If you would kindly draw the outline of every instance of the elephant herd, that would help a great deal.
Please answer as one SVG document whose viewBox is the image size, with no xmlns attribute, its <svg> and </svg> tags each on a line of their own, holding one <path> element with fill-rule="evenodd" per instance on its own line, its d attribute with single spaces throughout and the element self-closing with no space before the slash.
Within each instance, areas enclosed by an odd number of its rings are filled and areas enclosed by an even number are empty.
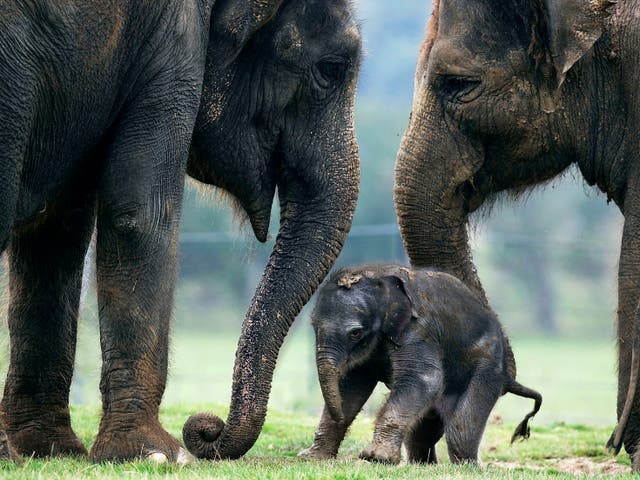
<svg viewBox="0 0 640 480">
<path fill-rule="evenodd" d="M 183 446 L 163 429 L 157 416 L 167 377 L 170 320 L 176 276 L 179 229 L 185 175 L 226 192 L 250 222 L 258 241 L 266 241 L 276 190 L 281 220 L 276 242 L 244 321 L 234 368 L 230 412 L 226 422 L 211 414 L 197 414 L 184 425 L 184 439 L 194 456 L 211 459 L 238 458 L 251 449 L 263 425 L 277 355 L 291 324 L 332 267 L 350 229 L 359 189 L 359 157 L 353 118 L 357 76 L 362 57 L 360 32 L 350 0 L 7 0 L 0 7 L 0 248 L 8 258 L 10 362 L 0 409 L 0 456 L 89 455 L 94 462 L 161 456 L 174 463 L 188 458 Z M 640 396 L 636 395 L 640 358 L 640 95 L 640 0 L 435 0 L 418 60 L 412 114 L 397 157 L 394 200 L 404 244 L 413 267 L 430 267 L 453 274 L 489 306 L 472 260 L 467 231 L 470 214 L 503 195 L 514 197 L 577 164 L 587 183 L 596 186 L 621 209 L 625 219 L 619 267 L 618 348 L 618 426 L 608 445 L 617 452 L 623 445 L 640 471 Z M 71 429 L 69 403 L 84 257 L 94 230 L 102 365 L 100 387 L 103 411 L 96 439 L 89 453 Z"/>
</svg>

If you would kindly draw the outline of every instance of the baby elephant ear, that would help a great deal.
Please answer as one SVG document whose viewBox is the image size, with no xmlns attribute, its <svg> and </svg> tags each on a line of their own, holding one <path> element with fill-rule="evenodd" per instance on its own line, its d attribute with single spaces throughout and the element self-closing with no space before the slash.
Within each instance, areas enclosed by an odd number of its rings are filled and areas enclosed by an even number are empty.
<svg viewBox="0 0 640 480">
<path fill-rule="evenodd" d="M 214 47 L 229 63 L 235 58 L 253 35 L 270 20 L 274 17 L 281 5 L 283 0 L 218 0 L 215 4 L 212 17 L 210 42 L 214 42 Z"/>
<path fill-rule="evenodd" d="M 414 304 L 409 293 L 412 288 L 406 283 L 411 280 L 402 276 L 393 275 L 383 278 L 382 283 L 385 291 L 384 296 L 386 305 L 382 327 L 382 331 L 387 339 L 397 346 L 402 345 L 402 339 L 413 318 L 417 316 L 414 309 Z"/>
<path fill-rule="evenodd" d="M 603 33 L 606 18 L 609 14 L 608 10 L 615 4 L 612 0 L 545 0 L 548 20 L 549 48 L 553 64 L 557 72 L 558 86 L 562 84 L 567 73 L 593 46 Z"/>
</svg>

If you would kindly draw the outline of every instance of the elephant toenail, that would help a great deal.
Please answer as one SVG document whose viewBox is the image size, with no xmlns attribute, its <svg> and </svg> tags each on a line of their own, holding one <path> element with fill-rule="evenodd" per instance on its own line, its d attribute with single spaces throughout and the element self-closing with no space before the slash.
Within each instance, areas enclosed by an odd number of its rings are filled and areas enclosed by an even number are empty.
<svg viewBox="0 0 640 480">
<path fill-rule="evenodd" d="M 181 466 L 187 465 L 193 462 L 194 461 L 194 457 L 183 448 L 180 448 L 178 454 L 176 461 L 177 464 Z"/>
<path fill-rule="evenodd" d="M 168 458 L 167 457 L 164 453 L 159 452 L 155 452 L 150 454 L 149 454 L 147 458 L 151 462 L 159 464 L 163 464 L 168 462 Z"/>
</svg>

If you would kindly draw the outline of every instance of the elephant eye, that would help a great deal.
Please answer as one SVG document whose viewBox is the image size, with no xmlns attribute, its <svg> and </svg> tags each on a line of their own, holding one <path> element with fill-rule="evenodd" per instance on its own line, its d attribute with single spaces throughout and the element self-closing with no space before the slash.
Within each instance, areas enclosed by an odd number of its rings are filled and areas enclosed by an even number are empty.
<svg viewBox="0 0 640 480">
<path fill-rule="evenodd" d="M 315 64 L 313 68 L 313 74 L 316 82 L 319 87 L 324 90 L 332 90 L 345 78 L 348 66 L 348 64 L 342 59 L 331 58 L 329 59 L 322 60 Z"/>
<path fill-rule="evenodd" d="M 364 329 L 360 328 L 355 328 L 349 332 L 349 336 L 352 341 L 356 341 L 360 340 L 363 336 L 364 333 Z"/>
<path fill-rule="evenodd" d="M 435 87 L 446 101 L 453 103 L 468 103 L 474 100 L 480 96 L 481 91 L 480 87 L 482 83 L 478 78 L 470 77 L 463 77 L 451 75 L 440 75 L 435 82 Z"/>
</svg>

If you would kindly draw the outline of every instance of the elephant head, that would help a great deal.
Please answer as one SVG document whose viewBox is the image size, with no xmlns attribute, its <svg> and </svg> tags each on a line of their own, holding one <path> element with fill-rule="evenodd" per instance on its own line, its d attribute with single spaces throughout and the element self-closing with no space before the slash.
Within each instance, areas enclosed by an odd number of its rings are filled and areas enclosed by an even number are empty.
<svg viewBox="0 0 640 480">
<path fill-rule="evenodd" d="M 273 251 L 245 318 L 236 356 L 230 410 L 226 426 L 217 416 L 201 414 L 190 417 L 183 430 L 185 445 L 197 456 L 211 459 L 240 457 L 253 445 L 259 434 L 265 418 L 272 377 L 279 350 L 291 324 L 336 260 L 350 228 L 358 194 L 359 160 L 353 120 L 353 108 L 360 53 L 360 35 L 348 0 L 218 0 L 214 7 L 201 106 L 194 133 L 188 168 L 189 175 L 197 180 L 226 190 L 246 213 L 258 240 L 264 242 L 267 238 L 273 199 L 277 188 L 280 207 L 280 228 Z"/>
<path fill-rule="evenodd" d="M 507 190 L 515 197 L 528 187 L 550 179 L 581 158 L 590 159 L 594 140 L 585 137 L 592 128 L 593 84 L 586 80 L 594 62 L 593 48 L 603 33 L 609 2 L 605 0 L 507 0 L 499 2 L 484 0 L 436 0 L 418 62 L 412 116 L 401 145 L 396 165 L 395 203 L 403 238 L 412 265 L 435 267 L 455 274 L 483 297 L 484 293 L 471 258 L 467 232 L 469 214 Z M 589 166 L 579 165 L 589 181 Z"/>
<path fill-rule="evenodd" d="M 333 275 L 320 290 L 317 302 L 311 317 L 316 337 L 316 361 L 321 388 L 328 411 L 337 423 L 343 420 L 342 400 L 340 392 L 340 381 L 351 370 L 373 359 L 382 340 L 386 339 L 398 343 L 414 314 L 412 299 L 415 295 L 411 286 L 405 269 L 395 268 L 391 271 L 374 269 L 370 270 L 343 270 Z"/>
</svg>

